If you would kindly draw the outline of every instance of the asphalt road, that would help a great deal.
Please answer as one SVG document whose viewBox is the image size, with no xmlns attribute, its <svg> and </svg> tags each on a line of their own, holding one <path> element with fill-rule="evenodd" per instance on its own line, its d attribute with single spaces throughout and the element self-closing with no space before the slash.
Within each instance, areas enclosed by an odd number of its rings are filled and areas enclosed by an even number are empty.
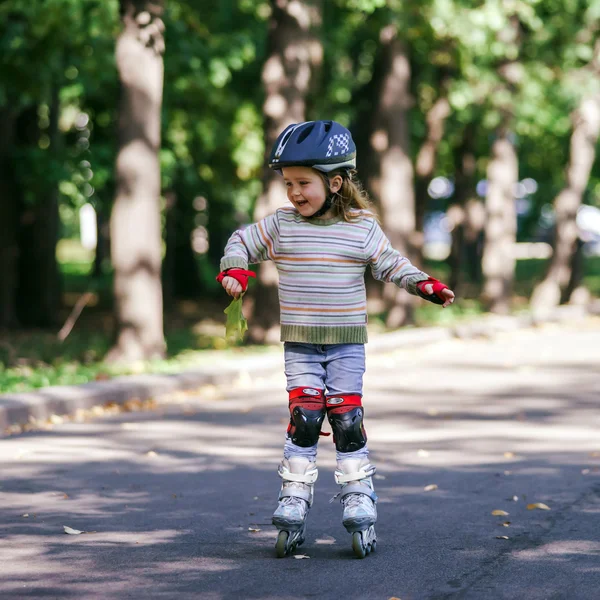
<svg viewBox="0 0 600 600">
<path fill-rule="evenodd" d="M 369 358 L 364 401 L 372 462 L 378 467 L 375 483 L 379 497 L 378 550 L 362 561 L 353 557 L 350 537 L 341 526 L 341 505 L 328 501 L 338 490 L 333 480 L 334 454 L 331 438 L 322 438 L 318 463 L 320 471 L 306 542 L 297 553 L 310 558 L 274 558 L 275 528 L 269 523 L 281 482 L 276 474 L 288 414 L 283 376 L 234 383 L 224 392 L 206 387 L 196 395 L 179 394 L 155 411 L 110 415 L 82 423 L 57 424 L 54 428 L 0 440 L 0 598 L 73 598 L 328 599 L 597 600 L 600 594 L 600 320 L 590 320 L 569 326 L 550 326 L 500 335 L 490 340 L 451 341 Z M 63 525 L 89 533 L 66 535 Z M 551 510 L 526 508 L 541 502 Z"/>
</svg>

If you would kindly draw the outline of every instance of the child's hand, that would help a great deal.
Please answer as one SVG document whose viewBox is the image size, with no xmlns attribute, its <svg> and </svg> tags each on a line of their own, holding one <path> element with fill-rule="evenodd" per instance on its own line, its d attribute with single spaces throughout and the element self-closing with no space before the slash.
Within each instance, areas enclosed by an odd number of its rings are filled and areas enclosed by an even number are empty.
<svg viewBox="0 0 600 600">
<path fill-rule="evenodd" d="M 440 295 L 444 297 L 444 302 L 442 305 L 443 309 L 453 303 L 455 296 L 454 292 L 448 288 L 447 288 L 440 291 Z M 429 284 L 424 286 L 428 294 L 433 294 L 433 284 Z"/>
<path fill-rule="evenodd" d="M 430 277 L 429 279 L 417 283 L 417 294 L 425 299 L 440 305 L 444 308 L 452 304 L 455 298 L 455 293 L 444 284 L 435 279 Z"/>
<path fill-rule="evenodd" d="M 243 291 L 241 284 L 237 280 L 232 277 L 225 276 L 222 280 L 222 285 L 226 292 L 235 299 L 239 298 Z"/>
</svg>

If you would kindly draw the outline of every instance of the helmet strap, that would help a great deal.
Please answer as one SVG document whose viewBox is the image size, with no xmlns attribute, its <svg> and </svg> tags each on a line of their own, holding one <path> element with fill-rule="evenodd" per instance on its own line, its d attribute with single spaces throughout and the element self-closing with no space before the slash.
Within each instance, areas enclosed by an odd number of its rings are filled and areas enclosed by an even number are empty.
<svg viewBox="0 0 600 600">
<path fill-rule="evenodd" d="M 334 199 L 338 192 L 332 192 L 329 190 L 326 197 L 325 201 L 321 208 L 308 218 L 317 218 L 325 214 L 333 205 Z M 330 184 L 328 175 L 324 175 L 324 183 L 328 188 Z"/>
<path fill-rule="evenodd" d="M 321 208 L 310 217 L 311 218 L 319 217 L 323 215 L 331 208 L 333 201 L 333 197 L 331 193 L 329 193 L 326 198 Z"/>
</svg>

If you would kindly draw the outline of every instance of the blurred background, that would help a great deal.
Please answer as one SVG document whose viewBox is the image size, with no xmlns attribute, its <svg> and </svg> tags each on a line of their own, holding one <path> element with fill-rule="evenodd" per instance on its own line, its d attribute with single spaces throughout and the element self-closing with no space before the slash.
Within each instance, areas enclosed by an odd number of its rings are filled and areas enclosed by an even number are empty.
<svg viewBox="0 0 600 600">
<path fill-rule="evenodd" d="M 600 293 L 600 168 L 596 159 L 600 129 L 600 2 L 596 0 L 424 0 L 418 3 L 396 0 L 43 0 L 4 0 L 0 10 L 0 392 L 101 379 L 120 373 L 177 369 L 211 360 L 215 351 L 237 354 L 256 352 L 278 339 L 277 281 L 272 265 L 262 265 L 243 304 L 251 327 L 245 344 L 232 348 L 224 341 L 223 310 L 230 301 L 215 280 L 225 243 L 234 229 L 262 218 L 287 202 L 281 180 L 265 168 L 265 154 L 288 123 L 333 118 L 350 128 L 358 146 L 358 173 L 377 207 L 383 227 L 394 246 L 429 273 L 451 285 L 459 297 L 454 306 L 444 311 L 367 277 L 371 332 L 454 322 L 483 315 L 546 311 L 566 302 L 589 306 Z"/>
</svg>

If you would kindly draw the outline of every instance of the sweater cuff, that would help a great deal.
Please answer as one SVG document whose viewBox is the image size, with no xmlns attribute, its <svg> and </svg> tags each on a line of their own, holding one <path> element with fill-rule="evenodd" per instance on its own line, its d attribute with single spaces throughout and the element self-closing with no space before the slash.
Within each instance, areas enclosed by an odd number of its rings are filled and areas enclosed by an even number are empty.
<svg viewBox="0 0 600 600">
<path fill-rule="evenodd" d="M 247 269 L 249 264 L 240 257 L 223 257 L 220 262 L 220 268 L 221 272 L 231 268 L 236 268 Z"/>
<path fill-rule="evenodd" d="M 429 279 L 429 275 L 421 271 L 420 273 L 406 277 L 404 283 L 405 288 L 410 294 L 418 296 L 418 292 L 416 286 L 416 284 L 422 281 Z"/>
</svg>

